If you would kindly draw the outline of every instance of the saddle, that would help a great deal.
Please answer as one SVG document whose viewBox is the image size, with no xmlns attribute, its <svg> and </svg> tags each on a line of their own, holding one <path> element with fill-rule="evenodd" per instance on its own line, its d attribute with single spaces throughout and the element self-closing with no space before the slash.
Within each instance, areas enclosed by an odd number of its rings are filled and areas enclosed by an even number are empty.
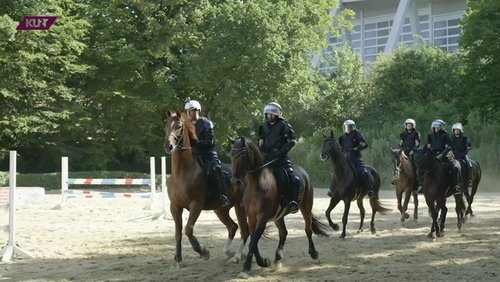
<svg viewBox="0 0 500 282">
<path fill-rule="evenodd" d="M 280 203 L 284 206 L 288 206 L 289 201 L 292 199 L 292 189 L 289 176 L 288 173 L 283 167 L 279 166 L 273 166 L 272 168 L 273 174 L 276 180 L 277 185 L 280 196 Z M 304 186 L 301 179 L 300 179 L 301 183 L 299 186 L 299 190 L 298 192 L 300 196 L 303 192 Z"/>
</svg>

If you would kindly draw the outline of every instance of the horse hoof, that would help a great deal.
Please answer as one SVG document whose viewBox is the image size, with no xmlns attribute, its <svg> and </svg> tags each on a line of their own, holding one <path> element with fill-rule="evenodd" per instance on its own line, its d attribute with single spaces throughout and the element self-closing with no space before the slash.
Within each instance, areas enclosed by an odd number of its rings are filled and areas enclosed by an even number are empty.
<svg viewBox="0 0 500 282">
<path fill-rule="evenodd" d="M 310 252 L 310 255 L 313 260 L 317 260 L 319 257 L 319 253 L 317 251 L 314 251 Z"/>
<path fill-rule="evenodd" d="M 229 258 L 235 256 L 236 252 L 233 250 L 229 250 L 225 252 L 226 256 Z"/>
<path fill-rule="evenodd" d="M 364 231 L 362 230 L 364 229 L 359 229 L 357 232 L 358 234 Z"/>
<path fill-rule="evenodd" d="M 207 249 L 203 248 L 200 253 L 200 257 L 205 260 L 208 260 L 210 257 L 210 253 Z"/>
<path fill-rule="evenodd" d="M 376 234 L 376 229 L 374 228 L 372 229 L 371 230 L 371 234 Z"/>
<path fill-rule="evenodd" d="M 271 261 L 267 258 L 264 258 L 263 260 L 263 264 L 260 266 L 265 267 L 269 267 L 271 265 Z"/>
<path fill-rule="evenodd" d="M 338 231 L 339 229 L 339 225 L 337 224 L 332 224 L 331 226 L 334 231 Z"/>
<path fill-rule="evenodd" d="M 434 234 L 432 233 L 434 232 L 429 232 L 431 233 L 428 233 L 427 237 L 431 239 L 435 239 L 436 238 Z"/>
<path fill-rule="evenodd" d="M 243 279 L 247 279 L 249 278 L 249 274 L 246 272 L 240 272 L 237 277 L 238 278 Z"/>
<path fill-rule="evenodd" d="M 338 238 L 345 239 L 346 235 L 344 234 L 343 234 Z"/>
<path fill-rule="evenodd" d="M 444 232 L 439 233 L 435 234 L 438 236 L 436 237 L 441 237 L 439 238 L 444 237 Z"/>
<path fill-rule="evenodd" d="M 279 269 L 283 267 L 282 261 L 277 261 L 279 262 L 275 262 L 275 265 L 277 269 Z"/>
<path fill-rule="evenodd" d="M 408 219 L 409 218 L 409 214 L 407 213 L 405 213 L 404 216 L 405 219 Z"/>
</svg>

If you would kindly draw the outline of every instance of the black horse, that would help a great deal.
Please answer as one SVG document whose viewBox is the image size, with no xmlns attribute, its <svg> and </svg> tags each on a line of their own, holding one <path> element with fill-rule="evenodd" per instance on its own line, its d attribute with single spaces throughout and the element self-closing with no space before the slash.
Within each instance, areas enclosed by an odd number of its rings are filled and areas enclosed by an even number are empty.
<svg viewBox="0 0 500 282">
<path fill-rule="evenodd" d="M 461 188 L 464 195 L 467 201 L 467 207 L 465 212 L 465 216 L 469 215 L 470 216 L 474 216 L 471 206 L 478 188 L 482 175 L 481 168 L 478 162 L 477 162 L 469 158 L 470 166 L 467 170 L 472 170 L 470 174 L 472 183 L 469 187 L 467 184 L 467 180 L 465 176 L 468 174 L 465 170 L 465 168 L 468 164 L 459 161 L 461 169 L 462 180 L 461 184 Z"/>
<path fill-rule="evenodd" d="M 320 156 L 323 161 L 331 159 L 334 169 L 333 177 L 330 189 L 331 198 L 329 206 L 325 213 L 330 226 L 335 230 L 339 230 L 339 226 L 333 223 L 331 219 L 330 213 L 342 199 L 345 206 L 342 220 L 343 226 L 342 233 L 340 238 L 345 238 L 346 234 L 346 228 L 351 201 L 357 200 L 357 204 L 360 211 L 361 220 L 358 232 L 362 232 L 365 214 L 365 209 L 363 205 L 363 199 L 368 192 L 366 187 L 363 187 L 362 183 L 358 178 L 354 169 L 342 152 L 339 145 L 334 137 L 333 132 L 330 132 L 330 136 L 324 136 L 324 140 Z M 373 189 L 375 196 L 370 198 L 370 204 L 372 208 L 372 216 L 370 226 L 372 234 L 376 232 L 374 225 L 374 220 L 376 212 L 384 214 L 389 210 L 382 206 L 378 198 L 378 193 L 380 186 L 380 177 L 377 171 L 372 166 L 365 166 L 373 179 L 374 184 Z"/>
<path fill-rule="evenodd" d="M 426 147 L 415 150 L 414 157 L 416 158 L 417 170 L 421 170 L 425 172 L 423 176 L 422 183 L 423 193 L 431 215 L 432 219 L 431 231 L 426 235 L 430 238 L 440 237 L 444 236 L 444 230 L 447 211 L 446 202 L 447 197 L 452 196 L 451 189 L 450 190 L 452 183 L 450 173 L 450 168 L 440 160 L 435 157 L 430 149 Z M 455 208 L 457 215 L 457 226 L 460 231 L 462 224 L 464 221 L 464 215 L 465 207 L 461 193 L 457 195 L 454 195 L 456 204 Z M 438 215 L 440 211 L 441 213 L 439 217 L 439 225 L 438 222 Z"/>
</svg>

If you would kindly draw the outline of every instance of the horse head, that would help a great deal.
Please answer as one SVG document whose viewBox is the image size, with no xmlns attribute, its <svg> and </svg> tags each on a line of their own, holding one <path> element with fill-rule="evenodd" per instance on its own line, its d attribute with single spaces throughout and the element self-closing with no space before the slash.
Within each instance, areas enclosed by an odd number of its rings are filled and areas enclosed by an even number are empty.
<svg viewBox="0 0 500 282">
<path fill-rule="evenodd" d="M 328 136 L 327 136 L 323 134 L 324 139 L 320 155 L 320 159 L 324 161 L 328 160 L 330 158 L 334 159 L 338 157 L 341 153 L 340 147 L 335 139 L 333 132 L 334 131 L 330 131 L 330 135 Z"/>
<path fill-rule="evenodd" d="M 166 113 L 167 117 L 165 121 L 165 125 L 164 148 L 167 154 L 171 154 L 175 152 L 186 150 L 191 148 L 190 145 L 192 141 L 197 139 L 195 132 L 193 123 L 189 119 L 186 114 L 182 113 L 179 111 L 173 112 L 169 111 Z"/>
<path fill-rule="evenodd" d="M 414 157 L 416 166 L 418 170 L 427 170 L 431 168 L 434 164 L 435 160 L 431 150 L 426 146 L 425 147 L 416 149 L 414 151 Z"/>
<path fill-rule="evenodd" d="M 230 156 L 231 154 L 231 158 L 233 177 L 238 180 L 242 180 L 248 172 L 253 170 L 257 167 L 263 162 L 263 158 L 260 152 L 256 146 L 251 141 L 244 138 L 244 137 L 240 137 L 233 140 L 231 140 L 232 146 Z"/>
</svg>

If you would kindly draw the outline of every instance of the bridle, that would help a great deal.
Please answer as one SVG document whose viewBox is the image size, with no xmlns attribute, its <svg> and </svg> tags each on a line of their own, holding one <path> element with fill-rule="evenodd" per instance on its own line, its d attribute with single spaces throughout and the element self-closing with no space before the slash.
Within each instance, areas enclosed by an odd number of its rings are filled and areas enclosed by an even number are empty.
<svg viewBox="0 0 500 282">
<path fill-rule="evenodd" d="M 172 154 L 175 152 L 177 152 L 187 150 L 191 150 L 192 148 L 193 147 L 189 147 L 181 146 L 184 141 L 184 123 L 180 121 L 179 120 L 180 126 L 180 132 L 178 136 L 173 136 L 174 140 L 175 140 L 175 144 L 172 145 L 173 149 L 169 151 L 165 151 L 168 153 L 166 154 Z"/>
<path fill-rule="evenodd" d="M 246 160 L 246 167 L 249 168 L 250 166 L 250 161 L 247 155 L 248 151 L 248 147 L 244 145 L 240 148 L 232 148 L 231 151 L 231 158 L 235 158 L 243 154 L 245 154 Z M 264 168 L 277 161 L 279 159 L 277 158 L 265 163 L 262 165 L 256 168 L 247 171 L 247 175 L 258 171 Z M 235 176 L 236 180 L 242 181 L 243 179 L 242 178 L 238 178 Z"/>
</svg>

